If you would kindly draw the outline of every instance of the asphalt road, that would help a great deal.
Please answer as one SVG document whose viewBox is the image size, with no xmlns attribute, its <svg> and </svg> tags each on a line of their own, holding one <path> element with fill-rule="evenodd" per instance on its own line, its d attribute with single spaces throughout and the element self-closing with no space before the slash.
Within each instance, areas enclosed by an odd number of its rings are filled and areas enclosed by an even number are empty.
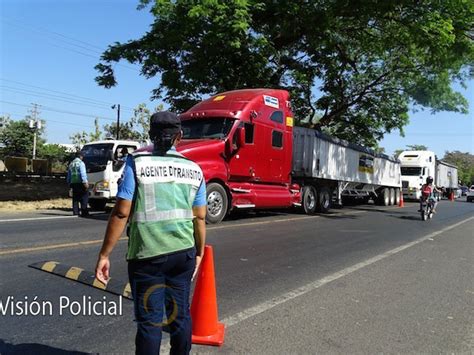
<svg viewBox="0 0 474 355">
<path fill-rule="evenodd" d="M 474 204 L 462 201 L 442 201 L 433 221 L 420 222 L 416 204 L 407 203 L 405 208 L 366 206 L 345 208 L 326 215 L 307 216 L 299 213 L 267 213 L 245 214 L 208 228 L 208 244 L 213 245 L 220 319 L 227 325 L 225 344 L 220 348 L 193 346 L 194 353 L 407 353 L 474 352 L 474 242 L 473 238 Z M 0 353 L 133 353 L 134 326 L 131 301 L 123 300 L 122 315 L 102 316 L 59 314 L 60 300 L 81 301 L 90 296 L 91 301 L 118 302 L 117 296 L 50 274 L 26 267 L 33 262 L 55 261 L 93 271 L 107 219 L 107 214 L 96 214 L 92 219 L 69 218 L 66 213 L 53 211 L 26 215 L 7 214 L 0 216 L 0 279 L 1 299 L 4 305 L 7 298 L 49 301 L 53 306 L 52 315 L 0 315 Z M 126 282 L 126 238 L 117 245 L 112 256 L 112 277 Z"/>
</svg>

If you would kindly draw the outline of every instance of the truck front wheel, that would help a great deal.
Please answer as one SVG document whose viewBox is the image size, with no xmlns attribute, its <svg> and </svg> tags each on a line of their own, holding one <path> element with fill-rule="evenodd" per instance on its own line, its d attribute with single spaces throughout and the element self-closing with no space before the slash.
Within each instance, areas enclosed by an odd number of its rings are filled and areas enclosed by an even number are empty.
<svg viewBox="0 0 474 355">
<path fill-rule="evenodd" d="M 303 194 L 302 203 L 305 213 L 310 215 L 315 213 L 317 208 L 317 194 L 316 190 L 313 186 L 309 185 L 303 187 Z"/>
<path fill-rule="evenodd" d="M 226 214 L 228 209 L 228 199 L 227 194 L 223 186 L 218 183 L 211 183 L 206 186 L 207 203 L 207 207 L 206 222 L 210 224 L 218 223 L 222 221 Z"/>
</svg>

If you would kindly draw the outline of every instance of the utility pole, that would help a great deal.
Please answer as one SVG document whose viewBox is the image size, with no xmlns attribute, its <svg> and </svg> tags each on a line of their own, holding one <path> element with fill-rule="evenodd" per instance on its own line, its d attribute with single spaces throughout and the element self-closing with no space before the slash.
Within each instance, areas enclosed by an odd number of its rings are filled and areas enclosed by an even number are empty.
<svg viewBox="0 0 474 355">
<path fill-rule="evenodd" d="M 38 120 L 39 112 L 38 107 L 39 105 L 35 103 L 32 103 L 33 107 L 34 108 L 30 111 L 32 115 L 32 119 L 29 123 L 29 127 L 34 130 L 33 143 L 33 147 L 32 158 L 35 159 L 36 157 L 36 153 L 37 135 L 37 131 L 42 128 L 41 127 L 41 121 Z"/>
<path fill-rule="evenodd" d="M 115 105 L 115 104 L 110 108 L 114 109 L 117 108 L 117 116 L 116 133 L 116 140 L 119 140 L 120 138 L 120 104 Z"/>
</svg>

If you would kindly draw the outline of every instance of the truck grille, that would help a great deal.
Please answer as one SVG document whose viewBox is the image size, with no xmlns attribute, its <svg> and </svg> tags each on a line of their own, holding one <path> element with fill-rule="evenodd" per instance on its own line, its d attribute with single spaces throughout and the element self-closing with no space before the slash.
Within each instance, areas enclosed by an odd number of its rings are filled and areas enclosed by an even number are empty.
<svg viewBox="0 0 474 355">
<path fill-rule="evenodd" d="M 402 188 L 408 188 L 409 184 L 409 182 L 407 181 L 402 181 Z"/>
</svg>

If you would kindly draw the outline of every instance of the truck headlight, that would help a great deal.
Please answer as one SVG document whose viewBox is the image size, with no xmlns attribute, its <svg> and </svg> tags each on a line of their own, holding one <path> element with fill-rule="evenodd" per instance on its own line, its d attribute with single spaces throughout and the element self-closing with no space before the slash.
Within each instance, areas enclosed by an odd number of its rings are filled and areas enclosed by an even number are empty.
<svg viewBox="0 0 474 355">
<path fill-rule="evenodd" d="M 109 181 L 107 180 L 102 180 L 104 181 L 99 181 L 95 186 L 95 190 L 103 190 L 108 191 L 109 189 Z"/>
</svg>

